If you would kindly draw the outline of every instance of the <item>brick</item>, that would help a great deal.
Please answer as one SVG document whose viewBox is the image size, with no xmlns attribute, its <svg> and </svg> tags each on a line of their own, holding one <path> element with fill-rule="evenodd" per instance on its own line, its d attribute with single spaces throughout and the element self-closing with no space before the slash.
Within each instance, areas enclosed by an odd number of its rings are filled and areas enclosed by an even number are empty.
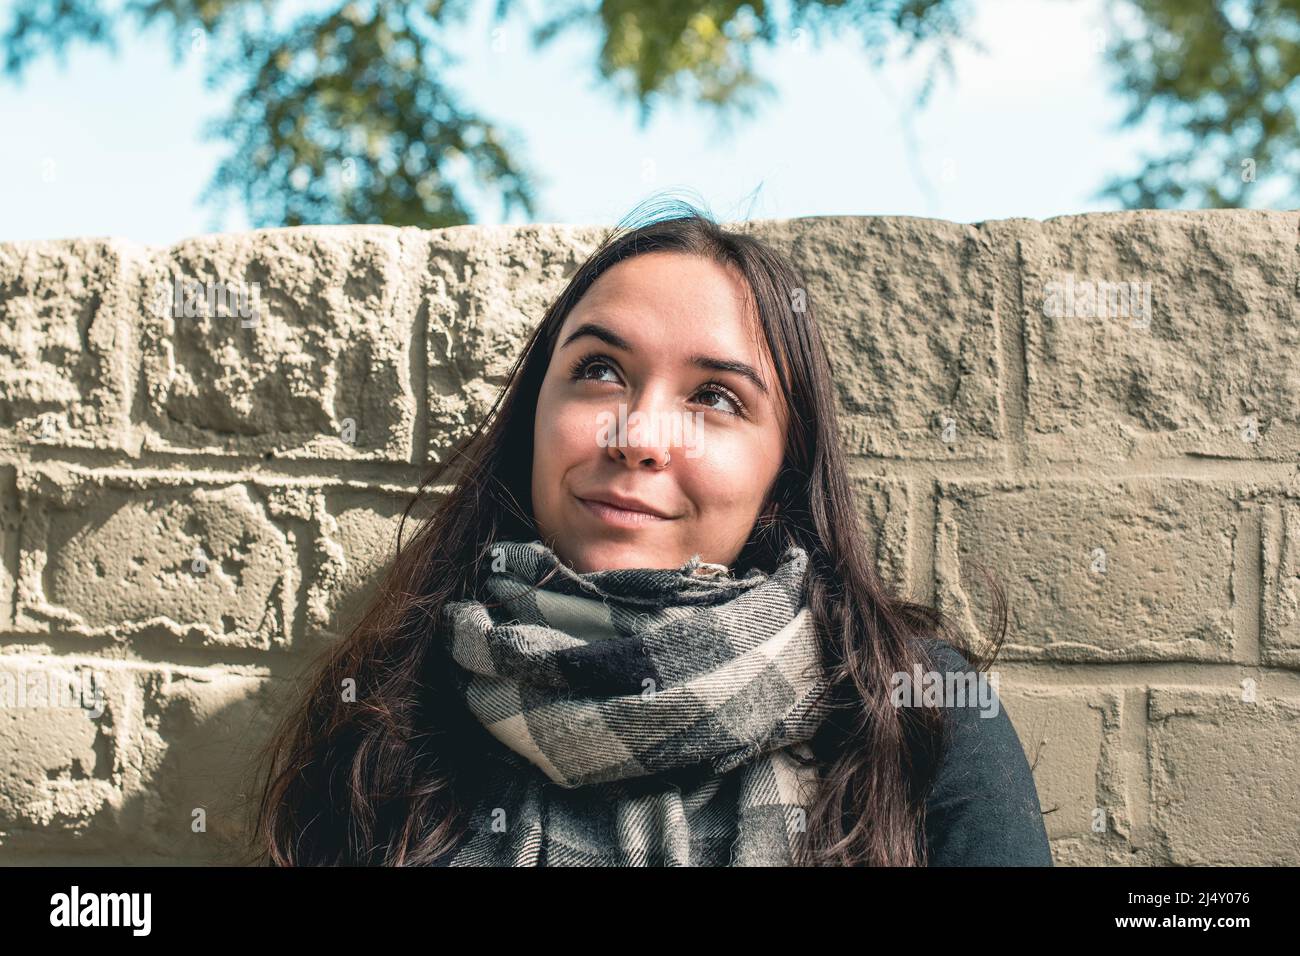
<svg viewBox="0 0 1300 956">
<path fill-rule="evenodd" d="M 188 240 L 155 255 L 139 287 L 144 389 L 142 424 L 146 449 L 244 455 L 410 461 L 417 406 L 412 383 L 414 329 L 420 305 L 426 235 L 422 230 L 371 226 L 342 231 L 319 227 L 267 230 L 236 236 L 207 236 Z M 215 304 L 216 316 L 176 317 L 172 292 L 177 282 L 238 284 L 259 301 L 257 321 L 246 328 L 244 319 Z"/>
<path fill-rule="evenodd" d="M 1003 674 L 998 693 L 1017 731 L 1031 767 L 1044 816 L 1044 823 L 1056 860 L 1059 846 L 1073 865 L 1105 865 L 1114 860 L 1116 845 L 1123 840 L 1116 831 L 1127 832 L 1131 815 L 1126 799 L 1120 755 L 1121 701 L 1113 691 L 1094 687 L 1053 688 L 1012 686 Z M 1100 833 L 1094 827 L 1099 819 L 1105 827 Z"/>
<path fill-rule="evenodd" d="M 1249 460 L 1294 460 L 1300 450 L 1300 381 L 1287 357 L 1300 355 L 1300 329 L 1295 313 L 1297 213 L 1254 210 L 1214 210 L 1111 213 L 1056 217 L 1024 235 L 1023 292 L 1027 386 L 1026 437 L 1033 458 L 1086 461 L 1193 454 Z M 1055 317 L 1043 313 L 1050 283 L 1067 279 L 1149 283 L 1153 311 L 1149 328 L 1134 327 L 1133 316 Z"/>
<path fill-rule="evenodd" d="M 1008 628 L 1005 651 L 1007 658 L 1082 661 L 1229 661 L 1234 659 L 1234 543 L 1241 520 L 1230 484 L 1189 480 L 1133 478 L 1101 481 L 977 481 L 940 483 L 936 537 L 936 591 L 942 609 L 953 615 L 969 636 L 980 641 L 992 609 L 979 564 L 992 573 L 1008 595 Z"/>
<path fill-rule="evenodd" d="M 1300 780 L 1294 770 L 1300 763 L 1300 698 L 1276 696 L 1267 692 L 1267 680 L 1259 682 L 1254 703 L 1244 702 L 1241 690 L 1152 687 L 1149 703 L 1152 823 L 1167 846 L 1171 866 L 1292 866 L 1300 864 L 1300 832 L 1297 828 L 1295 808 L 1300 804 Z"/>
<path fill-rule="evenodd" d="M 1261 633 L 1261 658 L 1263 663 L 1300 669 L 1300 498 L 1286 497 L 1281 500 L 1277 514 L 1267 516 L 1262 526 L 1263 586 Z"/>
<path fill-rule="evenodd" d="M 254 759 L 269 736 L 287 690 L 280 681 L 218 669 L 150 668 L 91 659 L 26 658 L 0 660 L 0 846 L 6 857 L 26 853 L 46 863 L 64 853 L 70 861 L 235 863 L 250 821 L 250 794 L 258 793 Z M 42 706 L 3 706 L 7 674 L 45 686 L 52 674 L 67 682 L 72 691 L 89 686 L 103 688 L 104 711 Z M 95 675 L 93 679 L 77 677 L 76 666 Z"/>
<path fill-rule="evenodd" d="M 126 304 L 137 259 L 145 250 L 120 240 L 85 240 L 0 243 L 0 426 L 25 444 L 124 449 L 129 441 L 128 405 L 134 386 L 135 364 Z"/>
<path fill-rule="evenodd" d="M 427 328 L 428 455 L 430 461 L 441 462 L 451 457 L 451 450 L 468 436 L 489 411 L 533 328 L 541 323 L 551 302 L 561 293 L 582 262 L 599 244 L 603 229 L 540 225 L 519 227 L 459 227 L 433 232 L 430 247 Z"/>
<path fill-rule="evenodd" d="M 911 589 L 914 573 L 911 558 L 911 534 L 910 523 L 912 491 L 910 482 L 890 479 L 860 478 L 853 481 L 854 493 L 863 518 L 863 528 L 872 547 L 872 560 L 886 586 L 898 594 Z"/>
<path fill-rule="evenodd" d="M 1000 457 L 999 443 L 1004 439 L 998 396 L 1000 370 L 995 277 L 1004 254 L 979 227 L 912 217 L 808 217 L 753 225 L 752 232 L 787 254 L 805 279 L 829 357 L 840 404 L 840 428 L 849 454 L 920 460 L 987 459 Z"/>
<path fill-rule="evenodd" d="M 129 706 L 129 683 L 102 661 L 11 655 L 0 658 L 0 846 L 6 855 L 24 849 L 36 851 L 74 844 L 80 848 L 101 846 L 117 829 L 116 813 L 123 800 L 123 763 L 119 738 Z M 102 696 L 102 710 L 95 698 L 97 689 Z"/>
<path fill-rule="evenodd" d="M 395 558 L 397 529 L 406 501 L 396 496 L 371 492 L 333 491 L 326 494 L 326 509 L 316 546 L 317 566 L 307 598 L 307 625 L 331 635 L 340 635 L 359 619 L 382 575 Z M 403 545 L 407 547 L 418 529 L 418 510 L 414 510 L 403 531 Z"/>
<path fill-rule="evenodd" d="M 18 476 L 23 515 L 17 624 L 23 627 L 118 640 L 149 635 L 205 645 L 263 649 L 287 647 L 292 634 L 298 573 L 295 538 L 271 521 L 257 492 L 244 483 L 203 485 L 177 475 L 159 484 L 130 475 L 104 475 L 51 467 L 42 471 L 25 470 Z"/>
<path fill-rule="evenodd" d="M 11 465 L 0 466 L 0 631 L 11 629 L 14 619 L 14 603 L 16 591 L 20 518 L 16 480 L 16 471 Z"/>
<path fill-rule="evenodd" d="M 225 670 L 163 668 L 137 672 L 142 716 L 128 743 L 135 773 L 129 783 L 123 826 L 137 842 L 133 855 L 137 861 L 150 855 L 199 863 L 236 863 L 260 792 L 255 760 L 262 745 L 270 739 L 274 722 L 292 690 L 284 682 Z"/>
</svg>

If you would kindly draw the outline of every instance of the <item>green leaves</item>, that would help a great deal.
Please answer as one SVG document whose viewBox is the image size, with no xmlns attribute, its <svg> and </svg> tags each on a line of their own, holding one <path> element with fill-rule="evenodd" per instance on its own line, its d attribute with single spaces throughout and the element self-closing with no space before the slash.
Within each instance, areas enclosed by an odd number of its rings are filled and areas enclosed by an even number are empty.
<svg viewBox="0 0 1300 956">
<path fill-rule="evenodd" d="M 177 55 L 204 58 L 209 86 L 230 89 L 231 110 L 207 125 L 207 133 L 229 147 L 203 197 L 211 202 L 241 201 L 255 226 L 366 222 L 441 227 L 473 221 L 462 194 L 465 175 L 500 195 L 505 211 L 535 215 L 534 179 L 509 131 L 469 109 L 441 77 L 456 57 L 447 45 L 450 25 L 465 18 L 473 0 L 324 0 L 290 21 L 267 0 L 15 0 L 2 43 L 6 73 L 19 81 L 26 66 L 44 55 L 63 56 L 74 41 L 114 46 L 116 27 L 129 22 L 144 31 L 157 24 L 170 33 Z M 1159 115 L 1177 146 L 1146 161 L 1136 174 L 1111 180 L 1099 194 L 1133 207 L 1245 205 L 1258 181 L 1293 183 L 1298 140 L 1293 85 L 1300 72 L 1300 0 L 1126 0 L 1108 7 L 1107 56 L 1132 102 L 1125 125 Z M 542 46 L 569 29 L 595 31 L 599 40 L 595 69 L 613 93 L 636 107 L 642 125 L 665 99 L 698 103 L 726 122 L 734 114 L 754 119 L 773 88 L 755 71 L 754 52 L 794 36 L 855 31 L 875 66 L 901 41 L 905 57 L 930 48 L 934 58 L 915 105 L 924 106 L 940 65 L 952 73 L 950 48 L 965 37 L 971 7 L 963 0 L 791 0 L 789 23 L 780 23 L 763 0 L 563 0 L 546 4 L 550 17 L 532 29 L 533 44 Z M 497 22 L 514 13 L 513 0 L 493 0 Z"/>
<path fill-rule="evenodd" d="M 1300 140 L 1295 111 L 1296 78 L 1300 72 L 1300 0 L 1130 0 L 1126 5 L 1127 23 L 1112 15 L 1108 55 L 1133 103 L 1122 124 L 1129 127 L 1151 116 L 1158 117 L 1179 147 L 1147 160 L 1135 175 L 1113 178 L 1097 196 L 1118 198 L 1127 208 L 1164 208 L 1189 205 L 1194 208 L 1246 206 L 1258 183 L 1267 179 L 1287 185 L 1289 205 L 1296 206 L 1295 166 Z"/>
</svg>

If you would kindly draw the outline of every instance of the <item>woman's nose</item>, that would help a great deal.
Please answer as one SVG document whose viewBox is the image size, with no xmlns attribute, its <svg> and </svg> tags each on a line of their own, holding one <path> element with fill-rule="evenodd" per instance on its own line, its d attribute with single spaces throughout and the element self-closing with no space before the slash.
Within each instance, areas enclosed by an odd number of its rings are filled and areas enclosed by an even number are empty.
<svg viewBox="0 0 1300 956">
<path fill-rule="evenodd" d="M 675 431 L 672 427 L 672 416 L 677 413 L 675 409 L 663 408 L 664 402 L 656 403 L 643 395 L 637 402 L 631 405 L 619 403 L 617 428 L 613 440 L 607 447 L 607 452 L 613 460 L 635 467 L 646 465 L 656 469 L 665 468 L 671 459 Z"/>
<path fill-rule="evenodd" d="M 647 464 L 656 469 L 661 469 L 667 466 L 671 458 L 671 452 L 668 447 L 662 446 L 631 448 L 620 448 L 612 444 L 609 449 L 613 459 L 635 466 L 643 464 Z"/>
</svg>

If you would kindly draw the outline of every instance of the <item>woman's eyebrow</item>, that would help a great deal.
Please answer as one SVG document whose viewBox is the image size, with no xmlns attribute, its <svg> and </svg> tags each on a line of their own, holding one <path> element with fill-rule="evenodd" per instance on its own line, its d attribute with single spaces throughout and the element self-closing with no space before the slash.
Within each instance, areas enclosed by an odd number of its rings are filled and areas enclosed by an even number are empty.
<svg viewBox="0 0 1300 956">
<path fill-rule="evenodd" d="M 689 363 L 698 367 L 722 371 L 729 371 L 740 375 L 747 379 L 764 395 L 768 395 L 769 389 L 752 366 L 741 362 L 701 355 L 695 355 L 688 359 Z M 584 335 L 591 335 L 614 347 L 630 353 L 634 351 L 630 344 L 626 339 L 604 326 L 589 322 L 580 325 L 564 339 L 560 345 L 561 349 Z"/>
</svg>

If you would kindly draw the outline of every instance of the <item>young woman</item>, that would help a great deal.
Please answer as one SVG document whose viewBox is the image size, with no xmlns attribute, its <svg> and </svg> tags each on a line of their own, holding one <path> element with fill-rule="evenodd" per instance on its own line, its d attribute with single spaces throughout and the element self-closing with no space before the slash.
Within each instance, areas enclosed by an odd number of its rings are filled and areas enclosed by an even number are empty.
<svg viewBox="0 0 1300 956">
<path fill-rule="evenodd" d="M 806 287 L 779 253 L 752 236 L 726 230 L 687 203 L 634 210 L 577 271 L 530 337 L 492 411 L 466 443 L 452 490 L 392 562 L 359 622 L 333 650 L 265 752 L 266 776 L 254 831 L 255 858 L 267 864 L 492 865 L 1051 865 L 1032 774 L 1009 718 L 992 697 L 954 698 L 952 677 L 984 679 L 988 663 L 966 650 L 942 614 L 889 593 L 870 561 L 837 429 L 833 378 Z M 947 680 L 948 694 L 899 693 L 912 676 Z"/>
</svg>

